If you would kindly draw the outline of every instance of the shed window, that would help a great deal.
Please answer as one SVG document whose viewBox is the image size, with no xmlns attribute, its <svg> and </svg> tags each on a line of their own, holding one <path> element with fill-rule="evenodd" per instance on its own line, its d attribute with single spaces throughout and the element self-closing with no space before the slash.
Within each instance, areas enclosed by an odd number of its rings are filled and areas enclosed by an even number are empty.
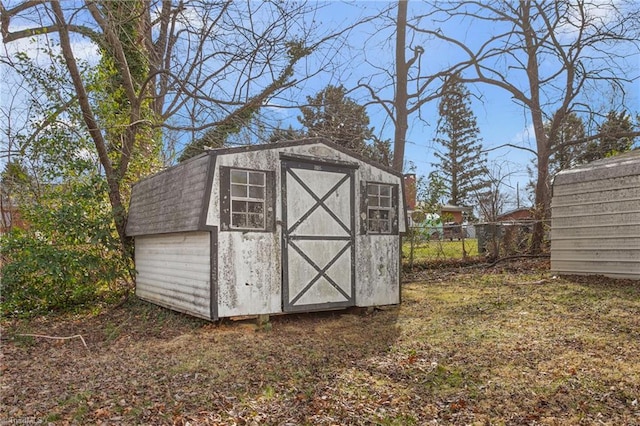
<svg viewBox="0 0 640 426">
<path fill-rule="evenodd" d="M 372 183 L 367 183 L 367 221 L 368 231 L 372 233 L 387 234 L 392 234 L 392 221 L 394 217 L 394 207 L 392 185 Z"/>
<path fill-rule="evenodd" d="M 233 168 L 220 166 L 220 223 L 222 231 L 263 232 L 273 232 L 275 228 L 275 172 L 260 170 Z"/>
<path fill-rule="evenodd" d="M 231 206 L 231 219 L 230 228 L 253 229 L 265 229 L 265 172 L 242 170 L 231 170 L 230 174 Z"/>
</svg>

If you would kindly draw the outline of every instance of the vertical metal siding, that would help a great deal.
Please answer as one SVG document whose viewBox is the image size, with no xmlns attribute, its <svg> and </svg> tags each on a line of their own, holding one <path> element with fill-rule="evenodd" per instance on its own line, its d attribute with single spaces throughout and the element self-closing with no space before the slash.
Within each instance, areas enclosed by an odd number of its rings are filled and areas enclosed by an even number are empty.
<svg viewBox="0 0 640 426">
<path fill-rule="evenodd" d="M 638 175 L 588 181 L 587 182 L 576 180 L 554 186 L 552 209 L 551 258 L 551 268 L 554 272 L 572 274 L 597 274 L 640 279 L 640 173 Z"/>
<path fill-rule="evenodd" d="M 211 248 L 209 232 L 191 232 L 135 237 L 135 255 L 137 276 L 136 285 L 136 295 L 145 300 L 182 312 L 209 319 L 211 314 L 210 305 L 210 264 Z"/>
</svg>

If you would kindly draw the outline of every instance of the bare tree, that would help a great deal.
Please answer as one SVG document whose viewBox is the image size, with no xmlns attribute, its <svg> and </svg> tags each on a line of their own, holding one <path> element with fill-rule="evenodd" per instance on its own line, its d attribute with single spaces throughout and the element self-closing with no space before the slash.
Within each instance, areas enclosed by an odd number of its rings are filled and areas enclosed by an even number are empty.
<svg viewBox="0 0 640 426">
<path fill-rule="evenodd" d="M 395 50 L 395 56 L 394 73 L 390 73 L 388 65 L 380 65 L 374 60 L 365 61 L 376 71 L 369 76 L 362 78 L 359 83 L 358 88 L 364 88 L 372 100 L 365 105 L 377 105 L 383 109 L 393 124 L 394 128 L 393 168 L 402 172 L 404 164 L 404 156 L 407 132 L 409 127 L 409 118 L 419 114 L 423 105 L 438 98 L 440 94 L 445 77 L 449 74 L 449 70 L 444 70 L 430 74 L 425 72 L 422 65 L 425 54 L 425 47 L 421 44 L 414 44 L 415 38 L 413 34 L 409 35 L 410 42 L 407 41 L 407 30 L 413 28 L 409 25 L 408 10 L 408 0 L 398 0 L 395 17 L 391 8 L 384 10 L 380 15 L 381 27 L 387 29 L 391 28 L 393 32 L 392 39 L 388 40 Z M 407 52 L 410 56 L 407 60 Z"/>
<path fill-rule="evenodd" d="M 18 95 L 24 88 L 21 81 L 14 81 L 9 73 L 3 72 L 0 79 L 4 82 L 2 100 L 0 107 L 0 121 L 3 125 L 0 131 L 0 158 L 6 164 L 0 176 L 0 233 L 9 231 L 15 222 L 16 211 L 15 200 L 15 190 L 19 180 L 28 180 L 28 176 L 18 161 L 21 153 L 22 144 L 18 137 L 24 131 L 28 124 L 21 118 L 31 115 L 32 105 Z M 21 179 L 21 174 L 25 179 Z"/>
<path fill-rule="evenodd" d="M 489 186 L 474 193 L 481 220 L 485 222 L 483 229 L 484 235 L 481 239 L 483 239 L 485 246 L 481 250 L 487 249 L 490 257 L 495 258 L 499 257 L 501 243 L 505 243 L 503 231 L 506 229 L 498 223 L 497 219 L 499 215 L 505 212 L 507 206 L 512 204 L 512 198 L 510 193 L 506 190 L 508 179 L 515 173 L 510 170 L 510 164 L 505 161 L 493 161 L 485 170 L 485 175 Z"/>
<path fill-rule="evenodd" d="M 118 234 L 126 249 L 126 201 L 131 164 L 136 158 L 144 160 L 145 146 L 161 143 L 161 129 L 189 131 L 194 137 L 214 127 L 237 127 L 250 118 L 266 101 L 297 83 L 293 78 L 295 65 L 323 43 L 336 38 L 339 33 L 325 34 L 312 38 L 315 24 L 302 18 L 314 8 L 303 3 L 235 1 L 214 2 L 197 0 L 186 1 L 150 0 L 127 2 L 101 2 L 87 0 L 83 3 L 37 0 L 18 3 L 9 9 L 0 1 L 0 28 L 5 44 L 32 37 L 48 37 L 58 44 L 75 93 L 69 101 L 80 107 L 84 123 L 93 143 L 109 187 L 109 197 Z M 105 119 L 95 82 L 96 74 L 85 74 L 78 63 L 77 43 L 82 40 L 91 42 L 98 49 L 103 80 L 119 92 L 117 122 Z M 25 29 L 25 21 L 33 25 Z"/>
<path fill-rule="evenodd" d="M 506 190 L 508 179 L 515 174 L 510 170 L 511 166 L 505 161 L 500 162 L 494 161 L 485 170 L 486 178 L 489 184 L 486 189 L 473 191 L 478 206 L 481 219 L 486 222 L 495 222 L 498 216 L 503 213 L 508 205 L 512 204 L 512 197 Z"/>
<path fill-rule="evenodd" d="M 533 125 L 536 142 L 537 176 L 535 199 L 541 220 L 549 216 L 550 190 L 548 185 L 549 161 L 552 151 L 552 144 L 567 115 L 572 112 L 592 112 L 591 103 L 588 95 L 604 91 L 616 94 L 624 104 L 625 84 L 637 78 L 637 70 L 627 64 L 626 58 L 631 54 L 637 54 L 639 45 L 640 10 L 634 2 L 614 1 L 522 0 L 515 2 L 503 0 L 443 2 L 421 20 L 429 18 L 458 28 L 467 23 L 469 39 L 457 38 L 443 29 L 433 30 L 418 23 L 408 24 L 414 31 L 447 42 L 452 53 L 464 57 L 451 69 L 462 72 L 462 82 L 488 84 L 502 89 L 527 110 Z M 539 221 L 535 227 L 531 250 L 536 253 L 540 250 L 544 234 L 543 221 Z"/>
</svg>

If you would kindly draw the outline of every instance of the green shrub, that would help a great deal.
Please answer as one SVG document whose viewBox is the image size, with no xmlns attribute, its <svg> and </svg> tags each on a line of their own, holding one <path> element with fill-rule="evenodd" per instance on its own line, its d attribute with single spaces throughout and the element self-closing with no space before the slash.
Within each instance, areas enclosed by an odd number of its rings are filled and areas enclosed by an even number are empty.
<svg viewBox="0 0 640 426">
<path fill-rule="evenodd" d="M 122 283 L 127 276 L 131 266 L 123 255 L 115 236 L 108 204 L 104 201 L 103 180 L 98 177 L 64 185 L 53 185 L 46 190 L 44 195 L 25 209 L 21 204 L 21 212 L 28 226 L 26 230 L 15 228 L 0 239 L 0 253 L 2 257 L 2 277 L 0 290 L 0 308 L 3 315 L 31 316 L 51 311 L 66 311 L 97 302 L 103 298 L 116 296 L 124 290 Z"/>
</svg>

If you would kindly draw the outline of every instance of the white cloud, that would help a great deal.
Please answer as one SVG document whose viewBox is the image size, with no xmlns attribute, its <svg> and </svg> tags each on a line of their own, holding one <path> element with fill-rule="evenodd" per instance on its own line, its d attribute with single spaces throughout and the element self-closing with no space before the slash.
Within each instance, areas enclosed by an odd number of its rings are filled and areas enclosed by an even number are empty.
<svg viewBox="0 0 640 426">
<path fill-rule="evenodd" d="M 606 0 L 601 0 L 590 3 L 583 4 L 584 9 L 580 11 L 579 7 L 572 3 L 564 16 L 560 17 L 563 19 L 562 24 L 556 28 L 556 35 L 562 39 L 569 42 L 573 40 L 578 36 L 580 28 L 587 23 L 596 27 L 601 27 L 614 20 L 620 13 L 619 6 L 616 1 Z M 584 11 L 584 16 L 580 13 Z"/>
<path fill-rule="evenodd" d="M 529 124 L 529 125 L 514 135 L 511 139 L 509 143 L 520 146 L 531 148 L 532 142 L 536 140 L 535 135 L 534 124 Z"/>
</svg>

